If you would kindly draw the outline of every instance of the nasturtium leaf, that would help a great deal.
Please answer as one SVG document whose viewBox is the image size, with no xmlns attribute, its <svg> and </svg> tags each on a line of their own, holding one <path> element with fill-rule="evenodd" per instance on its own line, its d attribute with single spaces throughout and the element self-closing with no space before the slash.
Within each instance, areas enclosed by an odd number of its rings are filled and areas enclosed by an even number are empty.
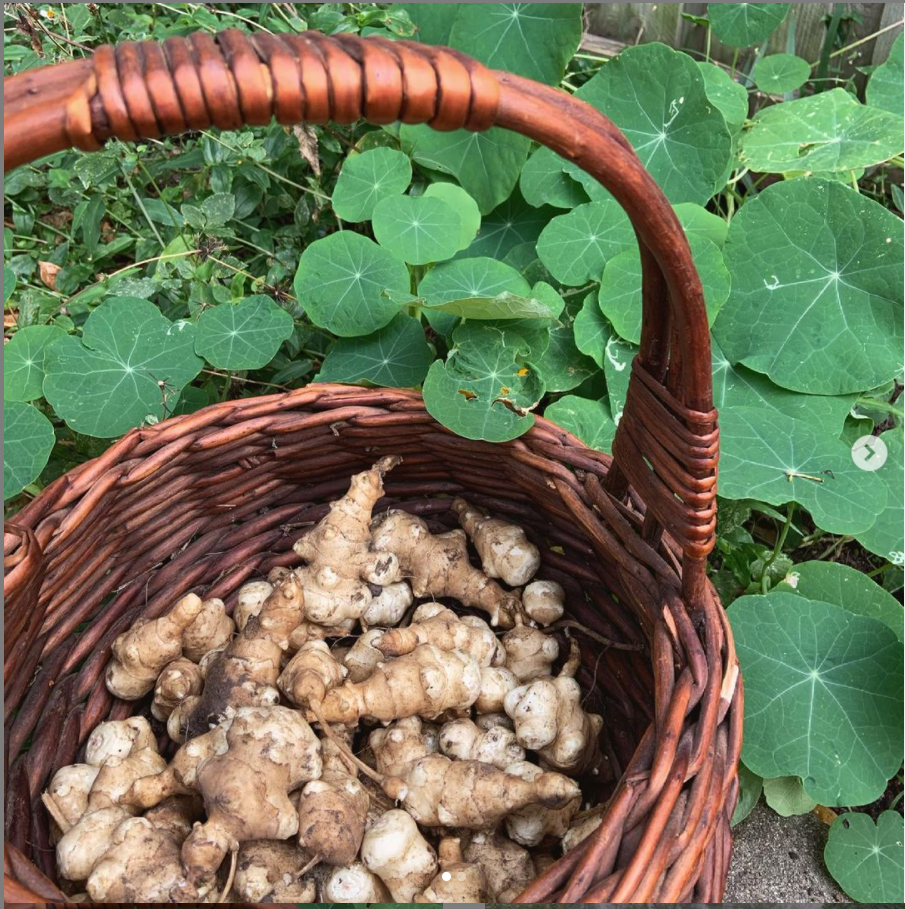
<svg viewBox="0 0 905 909">
<path fill-rule="evenodd" d="M 733 280 L 730 295 L 714 326 L 714 334 L 731 363 L 742 362 L 787 388 L 810 393 L 839 394 L 877 387 L 900 372 L 903 333 L 901 316 L 903 244 L 901 219 L 875 202 L 845 186 L 821 180 L 797 179 L 770 186 L 744 205 L 732 220 L 725 248 L 726 263 Z"/>
<path fill-rule="evenodd" d="M 413 387 L 421 384 L 434 358 L 434 354 L 427 342 L 420 322 L 408 315 L 398 314 L 387 326 L 366 337 L 339 339 L 332 345 L 318 375 L 318 381 L 352 383 L 366 382 L 377 386 L 400 387 Z"/>
<path fill-rule="evenodd" d="M 471 320 L 554 319 L 554 313 L 547 304 L 533 297 L 526 297 L 504 292 L 494 297 L 472 297 L 431 304 L 427 303 L 422 305 L 426 313 L 441 312 Z"/>
<path fill-rule="evenodd" d="M 803 85 L 810 76 L 811 66 L 807 61 L 793 54 L 783 53 L 777 53 L 759 59 L 754 66 L 752 76 L 757 88 L 763 92 L 770 94 L 782 94 L 793 91 Z"/>
<path fill-rule="evenodd" d="M 519 173 L 527 157 L 531 141 L 524 136 L 499 128 L 492 128 L 484 132 L 472 132 L 464 129 L 451 132 L 437 132 L 427 125 L 403 125 L 400 130 L 400 138 L 404 149 L 408 151 L 418 163 L 455 177 L 458 182 L 477 202 L 482 214 L 487 214 L 508 197 L 518 180 Z"/>
<path fill-rule="evenodd" d="M 558 318 L 562 315 L 566 308 L 566 304 L 564 299 L 554 287 L 544 281 L 537 281 L 532 288 L 532 296 L 538 300 L 548 308 L 552 314 L 554 318 Z"/>
<path fill-rule="evenodd" d="M 605 66 L 577 92 L 576 96 L 591 104 L 613 120 L 626 135 L 639 157 L 671 202 L 704 202 L 709 199 L 719 178 L 724 174 L 731 155 L 730 133 L 722 114 L 708 98 L 699 68 L 690 56 L 657 43 L 629 47 Z M 576 169 L 574 173 L 593 198 L 602 198 L 599 183 Z"/>
<path fill-rule="evenodd" d="M 550 206 L 557 208 L 570 209 L 589 201 L 589 197 L 579 182 L 566 172 L 566 163 L 558 154 L 543 146 L 533 152 L 523 167 L 519 180 L 519 187 L 526 202 L 535 207 Z"/>
<path fill-rule="evenodd" d="M 733 78 L 725 69 L 707 61 L 698 61 L 697 65 L 704 81 L 705 91 L 708 99 L 723 115 L 730 134 L 735 135 L 740 131 L 748 115 L 749 101 L 747 89 Z"/>
<path fill-rule="evenodd" d="M 696 237 L 704 237 L 722 248 L 725 242 L 729 225 L 726 220 L 708 211 L 703 207 L 692 203 L 682 203 L 673 207 L 689 239 Z"/>
<path fill-rule="evenodd" d="M 566 395 L 545 408 L 544 416 L 577 437 L 591 448 L 610 453 L 616 428 L 611 416 L 608 399 L 603 399 L 596 401 L 572 395 Z"/>
<path fill-rule="evenodd" d="M 818 803 L 805 792 L 802 779 L 796 776 L 784 776 L 763 781 L 763 792 L 767 805 L 782 817 L 798 816 L 810 812 Z"/>
<path fill-rule="evenodd" d="M 891 628 L 900 640 L 905 639 L 905 629 L 903 625 L 903 607 L 891 594 L 864 573 L 842 563 L 813 560 L 794 565 L 783 582 L 775 587 L 770 592 L 783 591 L 833 604 L 854 613 L 874 618 Z"/>
<path fill-rule="evenodd" d="M 380 200 L 403 193 L 411 181 L 412 173 L 410 160 L 403 152 L 389 148 L 378 148 L 346 157 L 332 196 L 332 205 L 337 215 L 345 221 L 358 222 L 370 219 L 375 206 Z"/>
<path fill-rule="evenodd" d="M 254 295 L 234 304 L 226 303 L 207 308 L 201 314 L 196 327 L 195 352 L 216 368 L 236 371 L 259 369 L 265 366 L 273 359 L 283 342 L 292 335 L 294 323 L 290 314 L 265 295 Z"/>
<path fill-rule="evenodd" d="M 457 328 L 453 335 L 454 346 L 445 362 L 435 361 L 431 366 L 423 386 L 423 395 L 426 408 L 433 417 L 457 434 L 469 438 L 495 442 L 513 439 L 527 431 L 534 424 L 534 416 L 529 412 L 537 405 L 544 393 L 544 385 L 535 372 L 516 361 L 518 347 L 509 343 L 503 333 L 493 327 L 474 322 L 467 322 Z"/>
<path fill-rule="evenodd" d="M 466 250 L 459 254 L 458 258 L 484 257 L 502 259 L 517 247 L 527 243 L 534 244 L 543 229 L 557 211 L 548 207 L 536 208 L 526 202 L 517 187 L 510 196 L 482 220 L 479 233 Z"/>
<path fill-rule="evenodd" d="M 581 309 L 576 316 L 573 323 L 573 328 L 576 347 L 579 351 L 593 359 L 597 366 L 603 368 L 605 364 L 607 346 L 613 335 L 612 327 L 604 317 L 597 302 L 596 293 L 591 292 L 585 297 Z"/>
<path fill-rule="evenodd" d="M 462 227 L 461 218 L 453 208 L 441 199 L 424 195 L 416 196 L 398 195 L 381 200 L 374 208 L 372 215 L 372 223 L 374 234 L 380 245 L 408 263 L 416 265 L 422 265 L 451 258 L 458 251 Z"/>
<path fill-rule="evenodd" d="M 619 424 L 624 408 L 631 372 L 632 363 L 638 351 L 638 347 L 623 340 L 614 333 L 605 346 L 604 357 L 604 371 L 611 412 L 615 423 Z"/>
<path fill-rule="evenodd" d="M 7 303 L 15 290 L 17 281 L 16 280 L 16 273 L 8 266 L 4 264 L 4 304 Z"/>
<path fill-rule="evenodd" d="M 621 337 L 633 343 L 640 343 L 642 309 L 641 298 L 641 261 L 637 248 L 621 253 L 609 260 L 604 271 L 599 291 L 599 303 L 601 310 Z M 712 324 L 729 295 L 731 280 L 719 247 L 704 236 L 693 234 L 688 237 L 692 255 L 702 283 L 709 324 Z"/>
<path fill-rule="evenodd" d="M 868 105 L 888 111 L 901 117 L 905 106 L 905 45 L 905 37 L 900 33 L 891 47 L 887 60 L 872 73 L 866 88 L 866 101 Z"/>
<path fill-rule="evenodd" d="M 55 443 L 54 429 L 47 417 L 32 405 L 16 401 L 6 401 L 3 408 L 4 464 L 4 501 L 18 494 L 38 477 L 46 464 Z"/>
<path fill-rule="evenodd" d="M 735 827 L 749 815 L 759 801 L 763 788 L 763 779 L 758 775 L 752 772 L 744 763 L 740 761 L 738 768 L 739 791 L 737 804 L 731 819 L 731 826 Z"/>
<path fill-rule="evenodd" d="M 903 743 L 902 649 L 894 633 L 882 623 L 823 602 L 783 593 L 740 597 L 727 609 L 745 682 L 745 739 L 742 758 L 750 769 L 768 779 L 789 775 L 802 777 L 805 793 L 822 805 L 869 805 L 885 791 L 887 781 L 901 764 Z"/>
<path fill-rule="evenodd" d="M 572 323 L 566 319 L 551 326 L 548 345 L 541 355 L 532 358 L 531 363 L 539 373 L 548 392 L 568 391 L 577 387 L 596 372 L 596 365 L 592 359 L 581 354 L 576 345 Z"/>
<path fill-rule="evenodd" d="M 426 44 L 447 46 L 450 42 L 450 34 L 461 4 L 453 3 L 418 3 L 394 4 L 393 8 L 405 10 L 409 15 L 416 28 L 415 40 Z"/>
<path fill-rule="evenodd" d="M 16 332 L 5 346 L 3 351 L 4 361 L 3 375 L 4 383 L 3 400 L 16 401 L 31 401 L 41 397 L 44 377 L 44 359 L 47 345 L 58 337 L 63 337 L 67 333 L 59 326 L 35 325 L 23 328 Z"/>
<path fill-rule="evenodd" d="M 791 3 L 707 3 L 707 11 L 712 31 L 723 43 L 736 47 L 745 47 L 761 43 L 782 23 L 791 7 Z"/>
<path fill-rule="evenodd" d="M 886 487 L 888 492 L 885 510 L 880 512 L 874 525 L 869 529 L 856 534 L 856 539 L 867 549 L 887 559 L 897 566 L 905 566 L 905 549 L 903 507 L 905 500 L 905 447 L 903 443 L 902 428 L 888 430 L 879 436 L 887 447 L 887 459 L 883 466 L 873 473 Z"/>
<path fill-rule="evenodd" d="M 892 809 L 880 813 L 876 825 L 869 814 L 854 812 L 842 813 L 831 826 L 824 854 L 827 869 L 849 897 L 858 902 L 872 904 L 901 904 L 905 899 L 903 845 L 905 838 L 905 824 L 901 815 Z"/>
<path fill-rule="evenodd" d="M 834 396 L 812 395 L 793 392 L 776 385 L 765 376 L 738 364 L 733 366 L 722 352 L 716 340 L 711 337 L 714 406 L 721 412 L 731 408 L 744 407 L 759 408 L 807 422 L 812 428 L 831 435 L 839 435 L 857 395 Z"/>
<path fill-rule="evenodd" d="M 556 280 L 568 285 L 580 285 L 591 279 L 599 279 L 608 260 L 633 246 L 637 249 L 634 233 L 627 215 L 614 199 L 606 202 L 592 202 L 552 219 L 542 232 L 537 242 L 538 256 Z"/>
<path fill-rule="evenodd" d="M 811 96 L 766 107 L 756 114 L 749 128 L 741 137 L 740 160 L 753 171 L 768 173 L 846 171 L 878 164 L 901 152 L 903 145 L 903 118 L 880 108 L 863 105 L 843 89 L 837 88 Z"/>
<path fill-rule="evenodd" d="M 458 214 L 461 225 L 460 232 L 457 243 L 457 251 L 466 249 L 474 240 L 481 226 L 481 214 L 476 202 L 466 191 L 456 184 L 445 182 L 436 182 L 427 187 L 424 194 L 427 197 L 438 198 L 447 204 Z"/>
<path fill-rule="evenodd" d="M 362 235 L 349 231 L 339 231 L 312 243 L 302 252 L 294 284 L 297 298 L 314 324 L 343 337 L 349 337 L 369 334 L 389 323 L 403 305 L 384 292 L 407 293 L 410 287 L 409 272 L 402 259 Z"/>
<path fill-rule="evenodd" d="M 50 342 L 45 352 L 43 395 L 63 420 L 75 431 L 102 438 L 119 436 L 131 428 L 163 419 L 175 405 L 182 388 L 198 375 L 204 362 L 194 351 L 196 326 L 184 320 L 172 322 L 163 316 L 157 306 L 141 298 L 113 297 L 100 304 L 86 319 L 81 339 L 67 335 Z"/>
</svg>

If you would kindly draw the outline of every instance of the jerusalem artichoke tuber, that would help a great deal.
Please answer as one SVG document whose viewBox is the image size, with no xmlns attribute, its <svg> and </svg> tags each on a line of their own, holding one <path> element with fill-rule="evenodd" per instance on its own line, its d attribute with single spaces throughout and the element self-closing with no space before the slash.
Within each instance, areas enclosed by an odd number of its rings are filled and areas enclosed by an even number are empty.
<svg viewBox="0 0 905 909">
<path fill-rule="evenodd" d="M 429 754 L 437 752 L 439 747 L 438 735 L 434 726 L 423 722 L 418 716 L 398 720 L 385 728 L 378 728 L 370 733 L 369 744 L 376 760 L 376 765 L 379 772 L 386 776 L 393 777 L 402 777 L 411 763 Z"/>
<path fill-rule="evenodd" d="M 359 862 L 353 862 L 344 867 L 336 867 L 324 882 L 322 896 L 324 900 L 339 903 L 389 903 L 393 898 L 380 878 Z"/>
<path fill-rule="evenodd" d="M 474 705 L 477 715 L 502 712 L 505 698 L 509 692 L 518 686 L 519 682 L 515 675 L 508 669 L 502 666 L 487 666 L 482 669 L 481 689 Z"/>
<path fill-rule="evenodd" d="M 455 837 L 445 837 L 439 842 L 438 851 L 440 872 L 420 895 L 415 897 L 414 903 L 484 903 L 487 893 L 487 884 L 484 872 L 480 865 L 464 862 L 460 840 Z"/>
<path fill-rule="evenodd" d="M 314 702 L 320 703 L 328 691 L 341 683 L 348 673 L 347 668 L 337 662 L 326 643 L 322 641 L 309 641 L 294 655 L 277 680 L 278 687 L 292 703 L 301 706 L 306 706 Z"/>
<path fill-rule="evenodd" d="M 413 595 L 410 587 L 403 581 L 383 586 L 379 593 L 375 595 L 360 618 L 364 626 L 394 626 L 402 619 L 406 611 L 413 602 Z"/>
<path fill-rule="evenodd" d="M 268 581 L 259 579 L 246 583 L 238 590 L 237 601 L 233 615 L 237 631 L 242 631 L 251 617 L 258 615 L 263 604 L 273 591 L 274 585 Z"/>
<path fill-rule="evenodd" d="M 502 770 L 517 762 L 524 760 L 525 754 L 524 749 L 517 743 L 515 733 L 502 727 L 494 727 L 488 730 L 482 730 L 475 723 L 468 719 L 461 719 L 447 723 L 441 727 L 439 737 L 440 752 L 448 757 L 458 760 L 466 760 L 481 761 Z"/>
<path fill-rule="evenodd" d="M 549 676 L 552 665 L 558 657 L 559 647 L 555 639 L 535 628 L 521 626 L 506 633 L 501 640 L 507 656 L 505 665 L 517 678 L 521 684 L 540 677 Z"/>
<path fill-rule="evenodd" d="M 100 768 L 86 763 L 61 767 L 54 775 L 48 787 L 46 795 L 53 803 L 55 818 L 58 813 L 65 826 L 61 823 L 62 832 L 66 832 L 69 828 L 77 823 L 87 810 L 89 793 Z"/>
<path fill-rule="evenodd" d="M 100 724 L 89 735 L 85 749 L 85 762 L 100 768 L 110 757 L 125 757 L 144 748 L 151 748 L 156 751 L 157 746 L 155 737 L 147 719 L 139 715 L 122 720 L 107 721 Z"/>
<path fill-rule="evenodd" d="M 361 858 L 366 867 L 379 876 L 390 892 L 393 900 L 400 903 L 409 902 L 429 884 L 438 870 L 436 853 L 421 834 L 415 821 L 404 811 L 396 809 L 388 811 L 365 835 L 361 847 Z"/>
<path fill-rule="evenodd" d="M 361 682 L 370 677 L 377 665 L 385 659 L 384 654 L 373 646 L 374 642 L 384 634 L 383 629 L 371 629 L 358 637 L 352 647 L 344 656 L 342 661 L 348 670 L 348 679 L 352 682 Z"/>
<path fill-rule="evenodd" d="M 235 630 L 234 620 L 227 615 L 223 601 L 217 598 L 212 598 L 203 601 L 199 614 L 183 633 L 182 638 L 183 656 L 196 663 L 210 650 L 223 648 L 228 644 Z"/>
<path fill-rule="evenodd" d="M 464 861 L 478 864 L 485 873 L 490 899 L 503 903 L 511 902 L 531 883 L 535 876 L 535 868 L 530 853 L 524 848 L 497 833 L 481 831 L 474 834 L 463 850 Z"/>
<path fill-rule="evenodd" d="M 304 877 L 300 878 L 299 873 L 308 862 L 307 854 L 293 843 L 274 840 L 254 840 L 240 844 L 234 886 L 237 894 L 241 899 L 251 902 L 284 903 L 310 903 L 316 900 L 316 888 L 314 881 Z"/>
<path fill-rule="evenodd" d="M 522 602 L 526 612 L 532 620 L 543 626 L 548 626 L 562 618 L 565 610 L 565 592 L 561 585 L 554 581 L 544 580 L 538 580 L 527 585 L 522 592 Z"/>
<path fill-rule="evenodd" d="M 529 805 L 515 810 L 506 817 L 506 827 L 509 837 L 516 842 L 526 846 L 537 846 L 548 834 L 561 839 L 568 829 L 572 818 L 580 806 L 580 795 L 576 795 L 574 799 L 561 808 L 552 809 L 537 805 Z M 529 782 L 538 778 L 543 772 L 542 768 L 523 760 L 514 763 L 505 768 L 506 772 Z"/>
<path fill-rule="evenodd" d="M 187 697 L 199 694 L 203 687 L 203 678 L 200 666 L 188 659 L 183 657 L 168 664 L 159 674 L 154 690 L 154 696 L 151 707 L 151 713 L 158 720 L 165 721 L 179 704 Z"/>
</svg>

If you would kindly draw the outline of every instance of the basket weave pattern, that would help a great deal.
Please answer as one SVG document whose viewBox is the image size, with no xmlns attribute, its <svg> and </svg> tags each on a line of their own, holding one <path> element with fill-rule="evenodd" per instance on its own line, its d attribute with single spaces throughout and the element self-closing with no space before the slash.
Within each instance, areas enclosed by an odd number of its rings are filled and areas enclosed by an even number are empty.
<svg viewBox="0 0 905 909">
<path fill-rule="evenodd" d="M 578 162 L 608 187 L 631 215 L 642 246 L 645 309 L 641 348 L 614 446 L 615 462 L 542 418 L 526 436 L 500 446 L 459 438 L 436 423 L 416 392 L 315 385 L 284 394 L 225 403 L 128 433 L 99 458 L 62 476 L 17 515 L 4 536 L 6 612 L 6 883 L 23 900 L 61 900 L 40 793 L 58 767 L 74 762 L 94 725 L 148 707 L 120 701 L 108 694 L 102 678 L 113 639 L 141 616 L 157 617 L 189 589 L 234 603 L 236 589 L 248 578 L 294 562 L 291 545 L 347 487 L 349 476 L 387 453 L 405 457 L 388 480 L 386 502 L 422 515 L 439 527 L 455 524 L 450 498 L 458 493 L 523 525 L 545 554 L 540 574 L 566 586 L 570 617 L 617 646 L 585 646 L 580 680 L 606 718 L 597 794 L 609 803 L 601 828 L 540 876 L 520 901 L 719 901 L 727 872 L 741 735 L 741 683 L 728 623 L 703 568 L 713 542 L 718 434 L 711 404 L 708 336 L 700 286 L 682 233 L 671 210 L 616 128 L 592 109 L 547 87 L 488 70 L 454 51 L 375 39 L 248 36 L 232 33 L 100 49 L 93 58 L 12 77 L 5 85 L 7 166 L 66 147 L 95 148 L 112 134 L 128 140 L 212 125 L 234 129 L 242 123 L 324 121 L 427 122 L 439 129 L 506 127 L 528 134 Z"/>
</svg>

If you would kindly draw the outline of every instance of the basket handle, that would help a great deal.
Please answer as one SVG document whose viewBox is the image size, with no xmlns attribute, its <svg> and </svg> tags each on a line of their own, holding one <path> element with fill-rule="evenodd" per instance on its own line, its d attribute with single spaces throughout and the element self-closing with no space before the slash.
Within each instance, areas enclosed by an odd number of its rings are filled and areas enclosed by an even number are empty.
<svg viewBox="0 0 905 909">
<path fill-rule="evenodd" d="M 685 552 L 686 592 L 693 603 L 702 595 L 703 563 L 714 542 L 717 430 L 713 407 L 709 332 L 701 286 L 683 230 L 667 200 L 615 125 L 591 106 L 556 89 L 504 72 L 492 71 L 455 50 L 371 37 L 245 33 L 229 29 L 214 36 L 198 32 L 187 37 L 99 47 L 90 58 L 21 73 L 4 80 L 6 169 L 70 147 L 96 151 L 110 137 L 133 141 L 215 126 L 224 130 L 270 123 L 351 123 L 362 118 L 372 123 L 427 123 L 436 130 L 507 128 L 534 139 L 581 166 L 612 193 L 633 222 L 641 253 L 643 314 L 640 352 L 634 363 L 626 405 L 614 442 L 614 467 L 608 475 L 607 489 L 620 498 L 631 484 L 648 506 L 644 537 L 654 541 L 665 527 Z"/>
</svg>

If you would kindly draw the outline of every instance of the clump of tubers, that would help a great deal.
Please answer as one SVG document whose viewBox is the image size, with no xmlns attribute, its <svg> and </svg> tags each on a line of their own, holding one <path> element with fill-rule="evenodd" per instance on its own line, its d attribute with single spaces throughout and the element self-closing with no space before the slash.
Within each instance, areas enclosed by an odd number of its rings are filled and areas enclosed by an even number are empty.
<svg viewBox="0 0 905 909">
<path fill-rule="evenodd" d="M 565 592 L 561 585 L 554 581 L 546 580 L 537 580 L 527 585 L 522 592 L 522 601 L 524 608 L 530 619 L 542 626 L 548 626 L 561 619 L 565 611 Z"/>
<path fill-rule="evenodd" d="M 234 886 L 237 895 L 243 900 L 250 902 L 291 903 L 310 903 L 316 900 L 316 886 L 313 880 L 299 875 L 308 863 L 307 854 L 293 843 L 279 840 L 254 840 L 243 843 L 239 846 Z"/>
<path fill-rule="evenodd" d="M 235 630 L 234 620 L 226 614 L 225 605 L 221 599 L 213 598 L 202 601 L 200 612 L 195 619 L 183 632 L 182 641 L 183 656 L 196 663 L 209 651 L 224 648 L 230 640 Z"/>
<path fill-rule="evenodd" d="M 521 626 L 506 633 L 502 639 L 502 644 L 506 652 L 506 668 L 515 675 L 519 682 L 523 684 L 533 679 L 550 675 L 551 669 L 559 654 L 559 647 L 554 637 L 528 626 Z"/>
<path fill-rule="evenodd" d="M 512 671 L 503 666 L 487 666 L 482 669 L 481 686 L 478 696 L 474 704 L 475 710 L 479 717 L 486 714 L 494 714 L 503 713 L 505 699 L 509 692 L 519 686 L 519 681 Z"/>
<path fill-rule="evenodd" d="M 441 727 L 439 737 L 439 747 L 442 754 L 458 760 L 470 760 L 483 762 L 502 770 L 517 762 L 524 760 L 525 754 L 524 750 L 518 743 L 514 732 L 503 727 L 496 726 L 483 730 L 469 719 L 459 719 L 445 724 Z"/>
<path fill-rule="evenodd" d="M 574 799 L 559 809 L 553 809 L 537 805 L 528 805 L 511 812 L 506 819 L 507 833 L 512 840 L 525 846 L 537 846 L 548 834 L 561 839 L 568 830 L 572 818 L 580 806 L 580 793 Z M 523 760 L 514 763 L 505 768 L 506 772 L 529 782 L 536 779 L 544 773 L 540 767 Z"/>
<path fill-rule="evenodd" d="M 400 622 L 408 608 L 412 605 L 414 598 L 410 587 L 404 580 L 382 587 L 379 593 L 375 595 L 361 616 L 362 623 L 366 626 L 394 626 Z"/>
<path fill-rule="evenodd" d="M 374 730 L 370 735 L 369 744 L 376 760 L 377 769 L 382 774 L 389 777 L 402 777 L 410 764 L 429 754 L 437 753 L 439 746 L 438 736 L 433 726 L 424 723 L 418 716 L 398 720 L 385 728 Z"/>
<path fill-rule="evenodd" d="M 481 831 L 474 834 L 463 850 L 463 856 L 466 862 L 474 863 L 480 866 L 484 872 L 490 899 L 503 903 L 510 902 L 528 886 L 536 876 L 535 866 L 528 850 L 498 833 Z"/>
<path fill-rule="evenodd" d="M 361 682 L 370 677 L 377 665 L 385 659 L 383 653 L 374 646 L 375 641 L 382 637 L 385 632 L 381 629 L 371 629 L 358 637 L 350 649 L 343 657 L 342 661 L 348 672 L 348 679 L 352 682 Z"/>
<path fill-rule="evenodd" d="M 381 879 L 396 902 L 410 902 L 430 884 L 438 869 L 437 857 L 434 850 L 420 832 L 414 819 L 405 811 L 396 809 L 386 812 L 374 826 L 365 834 L 361 848 L 361 858 L 366 867 Z"/>
<path fill-rule="evenodd" d="M 480 865 L 472 863 L 466 863 L 463 858 L 460 839 L 455 837 L 443 837 L 437 849 L 441 871 L 420 895 L 415 897 L 414 903 L 482 903 L 486 900 L 487 886 L 486 877 Z"/>
</svg>

